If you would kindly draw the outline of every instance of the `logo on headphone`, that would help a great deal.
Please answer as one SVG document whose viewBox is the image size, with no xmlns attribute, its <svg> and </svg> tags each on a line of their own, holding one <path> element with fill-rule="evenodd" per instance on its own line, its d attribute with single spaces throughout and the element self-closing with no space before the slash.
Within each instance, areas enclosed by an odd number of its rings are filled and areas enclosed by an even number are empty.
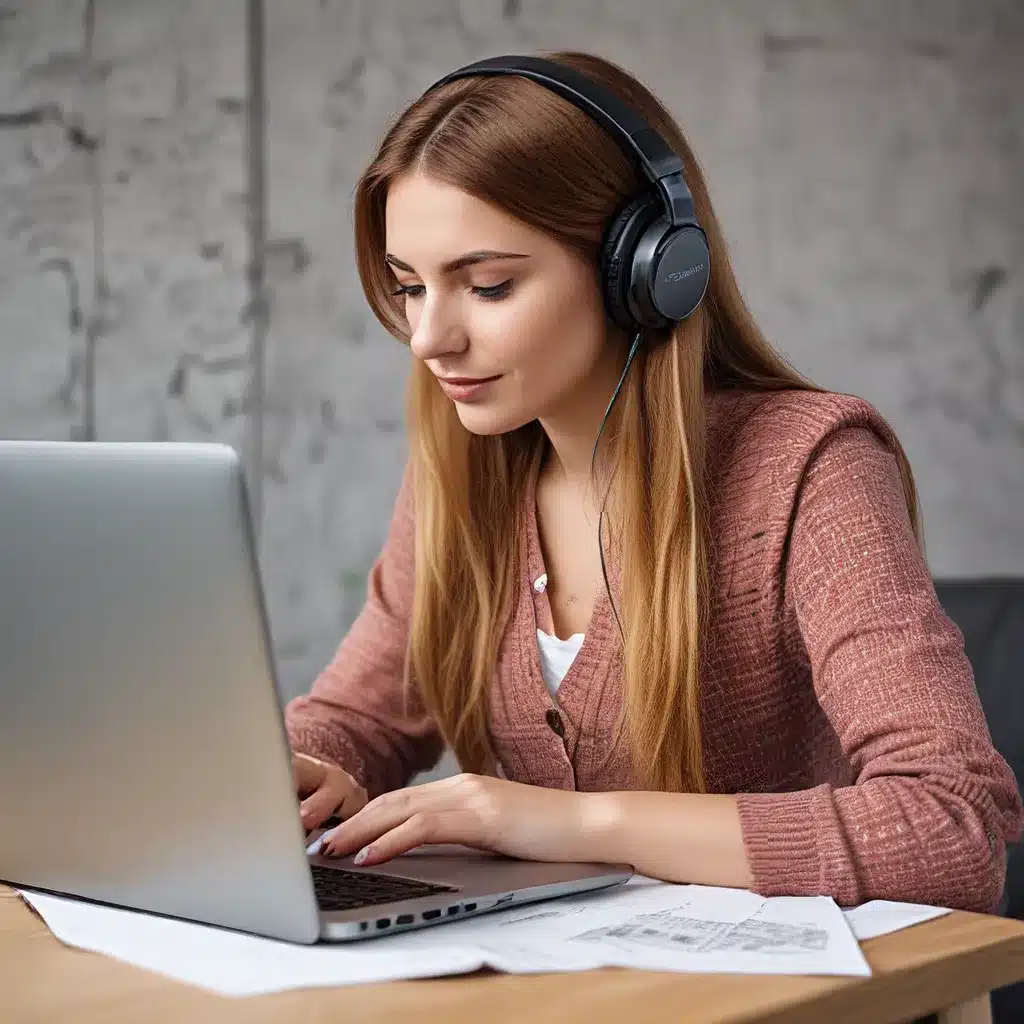
<svg viewBox="0 0 1024 1024">
<path fill-rule="evenodd" d="M 700 264 L 684 270 L 672 272 L 664 278 L 665 283 L 674 283 L 690 277 L 705 269 L 705 263 Z"/>
</svg>

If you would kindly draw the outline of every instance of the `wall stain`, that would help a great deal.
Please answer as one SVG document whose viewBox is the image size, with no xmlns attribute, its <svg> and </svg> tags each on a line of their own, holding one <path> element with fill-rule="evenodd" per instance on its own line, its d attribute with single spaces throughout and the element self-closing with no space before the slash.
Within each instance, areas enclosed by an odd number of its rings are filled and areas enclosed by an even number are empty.
<svg viewBox="0 0 1024 1024">
<path fill-rule="evenodd" d="M 367 63 L 365 55 L 359 55 L 351 61 L 347 68 L 329 86 L 329 92 L 342 94 L 357 93 L 362 96 L 361 83 Z"/>
<path fill-rule="evenodd" d="M 824 37 L 813 35 L 783 35 L 765 32 L 762 36 L 762 51 L 766 61 L 775 61 L 796 54 L 819 51 L 826 48 L 828 44 Z"/>
<path fill-rule="evenodd" d="M 266 278 L 267 221 L 268 215 L 266 185 L 267 172 L 266 149 L 266 41 L 264 0 L 245 0 L 245 125 L 244 144 L 246 181 L 245 212 L 249 257 L 245 274 L 248 296 L 240 319 L 249 326 L 248 377 L 243 396 L 243 408 L 249 415 L 245 452 L 246 477 L 249 493 L 253 532 L 258 544 L 263 520 L 263 487 L 265 475 L 283 484 L 284 474 L 276 459 L 268 461 L 265 456 L 264 433 L 264 404 L 266 397 L 266 346 L 272 313 Z"/>
<path fill-rule="evenodd" d="M 935 60 L 942 61 L 950 59 L 952 55 L 950 48 L 944 45 L 927 41 L 916 41 L 910 40 L 905 43 L 906 50 L 913 55 Z"/>
<path fill-rule="evenodd" d="M 215 101 L 216 108 L 219 112 L 230 115 L 238 115 L 244 113 L 246 108 L 246 101 L 238 97 L 218 97 Z"/>
<path fill-rule="evenodd" d="M 109 61 L 94 61 L 91 55 L 91 39 L 95 13 L 95 0 L 86 0 L 83 16 L 83 26 L 90 46 L 85 51 L 73 52 L 56 51 L 51 53 L 44 59 L 31 65 L 23 72 L 22 81 L 27 84 L 43 83 L 78 86 L 84 83 L 106 81 L 113 69 L 113 63 Z"/>
<path fill-rule="evenodd" d="M 311 266 L 312 259 L 308 244 L 301 236 L 291 236 L 267 240 L 264 247 L 264 254 L 267 274 L 275 276 L 291 276 L 303 274 Z"/>
<path fill-rule="evenodd" d="M 335 402 L 330 398 L 324 397 L 320 399 L 319 412 L 319 422 L 308 443 L 307 452 L 309 462 L 314 465 L 320 465 L 325 461 L 328 448 L 328 440 L 330 435 L 338 433 L 340 428 L 338 420 Z"/>
<path fill-rule="evenodd" d="M 40 266 L 40 271 L 54 270 L 63 278 L 67 290 L 68 312 L 68 330 L 74 334 L 81 330 L 84 320 L 80 297 L 80 288 L 78 278 L 73 264 L 67 257 L 53 257 L 43 261 Z"/>
<path fill-rule="evenodd" d="M 96 346 L 106 327 L 105 305 L 110 293 L 105 264 L 105 215 L 102 173 L 98 157 L 99 140 L 85 132 L 81 125 L 68 124 L 68 141 L 75 145 L 75 132 L 79 130 L 78 145 L 88 153 L 88 172 L 92 227 L 92 287 L 91 306 L 86 317 L 84 328 L 84 349 L 82 363 L 82 421 L 78 432 L 82 440 L 92 441 L 97 439 L 95 379 L 96 359 Z M 83 88 L 95 90 L 109 74 L 109 64 L 101 65 L 95 59 L 94 46 L 96 11 L 96 0 L 86 0 L 83 16 L 83 50 L 81 56 L 81 75 Z"/>
<path fill-rule="evenodd" d="M 63 123 L 64 119 L 61 109 L 58 104 L 48 103 L 14 111 L 0 111 L 0 129 L 24 128 L 43 124 L 49 122 Z"/>
<path fill-rule="evenodd" d="M 80 385 L 82 374 L 82 356 L 80 351 L 76 349 L 69 353 L 64 379 L 53 397 L 60 408 L 68 412 L 73 411 L 76 407 L 74 396 Z M 77 427 L 72 426 L 72 440 L 77 436 Z"/>
<path fill-rule="evenodd" d="M 994 292 L 1007 281 L 1007 272 L 1004 267 L 997 265 L 989 265 L 982 270 L 975 276 L 970 303 L 972 314 L 980 312 Z"/>
<path fill-rule="evenodd" d="M 184 397 L 188 390 L 190 375 L 194 372 L 215 376 L 236 372 L 246 369 L 248 365 L 248 354 L 239 354 L 212 358 L 196 353 L 184 353 L 178 359 L 165 385 L 165 391 L 168 397 Z"/>
<path fill-rule="evenodd" d="M 89 134 L 81 123 L 76 119 L 72 119 L 66 126 L 65 136 L 70 147 L 92 153 L 96 152 L 100 147 L 100 141 L 98 136 Z"/>
</svg>

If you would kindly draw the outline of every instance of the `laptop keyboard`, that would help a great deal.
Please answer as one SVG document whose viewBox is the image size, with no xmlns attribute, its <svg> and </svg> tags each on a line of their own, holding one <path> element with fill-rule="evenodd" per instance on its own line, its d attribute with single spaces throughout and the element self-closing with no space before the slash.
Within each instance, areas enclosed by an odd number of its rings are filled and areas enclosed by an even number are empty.
<svg viewBox="0 0 1024 1024">
<path fill-rule="evenodd" d="M 454 887 L 378 874 L 348 871 L 311 864 L 314 889 L 320 909 L 327 911 L 339 911 L 395 902 L 441 893 L 459 891 Z"/>
</svg>

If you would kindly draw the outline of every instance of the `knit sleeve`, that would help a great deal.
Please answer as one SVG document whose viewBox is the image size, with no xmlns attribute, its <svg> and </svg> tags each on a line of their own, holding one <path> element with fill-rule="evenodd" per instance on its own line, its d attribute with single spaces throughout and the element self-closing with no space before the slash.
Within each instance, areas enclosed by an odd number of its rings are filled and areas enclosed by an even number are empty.
<svg viewBox="0 0 1024 1024">
<path fill-rule="evenodd" d="M 369 574 L 366 601 L 330 663 L 315 680 L 308 694 L 294 698 L 285 709 L 286 727 L 291 748 L 341 766 L 360 781 L 372 796 L 403 786 L 414 773 L 435 766 L 444 747 L 439 731 L 413 689 L 404 686 L 403 673 L 411 610 L 414 573 L 414 518 L 411 474 L 407 466 L 397 497 L 385 543 Z"/>
<path fill-rule="evenodd" d="M 989 912 L 997 905 L 1005 882 L 1006 842 L 1019 838 L 1022 822 L 1021 798 L 1012 771 L 993 747 L 959 630 L 943 612 L 911 528 L 895 458 L 877 433 L 861 427 L 843 427 L 828 435 L 808 465 L 798 497 L 786 561 L 785 602 L 807 652 L 816 695 L 851 765 L 853 785 L 838 787 L 823 785 L 799 792 L 742 794 L 738 799 L 744 842 L 757 890 L 764 894 L 829 895 L 845 906 L 880 897 Z"/>
</svg>

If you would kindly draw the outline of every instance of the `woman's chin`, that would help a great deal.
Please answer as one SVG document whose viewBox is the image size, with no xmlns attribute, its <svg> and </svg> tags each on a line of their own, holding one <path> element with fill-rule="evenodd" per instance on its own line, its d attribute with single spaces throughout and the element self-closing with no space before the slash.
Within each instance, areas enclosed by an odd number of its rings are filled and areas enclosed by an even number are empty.
<svg viewBox="0 0 1024 1024">
<path fill-rule="evenodd" d="M 471 405 L 457 405 L 457 411 L 460 421 L 467 431 L 480 436 L 492 436 L 508 433 L 519 428 L 531 419 L 513 413 Z"/>
</svg>

